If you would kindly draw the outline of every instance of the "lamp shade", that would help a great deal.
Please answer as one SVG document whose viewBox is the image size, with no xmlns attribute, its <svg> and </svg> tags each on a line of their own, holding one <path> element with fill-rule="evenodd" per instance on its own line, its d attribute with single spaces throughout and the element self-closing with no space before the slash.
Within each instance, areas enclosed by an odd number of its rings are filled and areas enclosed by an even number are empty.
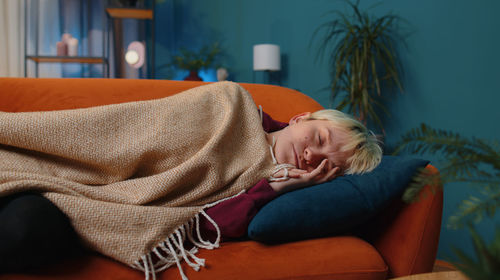
<svg viewBox="0 0 500 280">
<path fill-rule="evenodd" d="M 280 52 L 280 48 L 278 45 L 268 44 L 259 44 L 253 46 L 253 71 L 262 71 L 266 70 L 273 71 L 279 71 L 281 68 Z"/>
<path fill-rule="evenodd" d="M 145 47 L 143 43 L 138 41 L 134 41 L 129 44 L 125 57 L 126 62 L 132 67 L 137 69 L 143 66 L 145 61 Z"/>
</svg>

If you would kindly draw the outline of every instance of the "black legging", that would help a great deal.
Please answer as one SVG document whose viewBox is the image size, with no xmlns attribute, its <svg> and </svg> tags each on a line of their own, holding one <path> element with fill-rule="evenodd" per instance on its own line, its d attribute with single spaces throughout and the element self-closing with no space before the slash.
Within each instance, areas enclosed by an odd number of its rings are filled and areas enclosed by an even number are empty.
<svg viewBox="0 0 500 280">
<path fill-rule="evenodd" d="M 82 248 L 79 243 L 78 238 L 71 225 L 68 218 L 54 205 L 48 200 L 39 194 L 29 193 L 24 193 L 0 198 L 0 273 L 11 272 L 20 272 L 56 263 L 61 260 L 82 252 Z"/>
</svg>

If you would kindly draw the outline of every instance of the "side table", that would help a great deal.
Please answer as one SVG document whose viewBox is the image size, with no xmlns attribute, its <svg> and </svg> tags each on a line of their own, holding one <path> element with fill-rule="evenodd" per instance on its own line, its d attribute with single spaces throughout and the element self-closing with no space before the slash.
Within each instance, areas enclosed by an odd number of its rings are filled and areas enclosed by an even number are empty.
<svg viewBox="0 0 500 280">
<path fill-rule="evenodd" d="M 390 280 L 470 280 L 465 275 L 458 271 L 440 271 L 442 272 L 437 272 L 418 274 L 403 277 L 393 278 Z"/>
<path fill-rule="evenodd" d="M 433 268 L 433 272 L 429 273 L 424 273 L 395 278 L 389 280 L 470 280 L 469 278 L 459 271 L 458 271 L 456 267 L 450 263 L 446 261 L 437 259 L 439 260 L 436 260 Z"/>
</svg>

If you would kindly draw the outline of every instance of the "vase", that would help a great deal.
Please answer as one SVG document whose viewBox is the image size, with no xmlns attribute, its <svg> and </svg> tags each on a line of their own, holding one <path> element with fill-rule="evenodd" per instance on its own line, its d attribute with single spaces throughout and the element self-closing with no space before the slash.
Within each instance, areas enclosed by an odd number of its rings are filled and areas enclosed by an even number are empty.
<svg viewBox="0 0 500 280">
<path fill-rule="evenodd" d="M 202 78 L 199 77 L 198 73 L 199 72 L 195 70 L 191 70 L 189 74 L 184 80 L 187 81 L 203 81 Z"/>
</svg>

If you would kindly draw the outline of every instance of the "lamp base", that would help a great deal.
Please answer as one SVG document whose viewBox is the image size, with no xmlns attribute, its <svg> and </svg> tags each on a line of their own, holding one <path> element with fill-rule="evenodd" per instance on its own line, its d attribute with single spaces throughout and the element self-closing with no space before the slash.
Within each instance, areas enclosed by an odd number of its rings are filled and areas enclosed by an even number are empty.
<svg viewBox="0 0 500 280">
<path fill-rule="evenodd" d="M 273 84 L 281 86 L 281 78 L 280 73 L 279 71 L 261 70 L 254 70 L 253 73 L 253 83 L 256 83 L 256 72 L 262 72 L 262 75 L 258 75 L 261 76 L 263 81 L 260 83 L 267 84 Z"/>
</svg>

